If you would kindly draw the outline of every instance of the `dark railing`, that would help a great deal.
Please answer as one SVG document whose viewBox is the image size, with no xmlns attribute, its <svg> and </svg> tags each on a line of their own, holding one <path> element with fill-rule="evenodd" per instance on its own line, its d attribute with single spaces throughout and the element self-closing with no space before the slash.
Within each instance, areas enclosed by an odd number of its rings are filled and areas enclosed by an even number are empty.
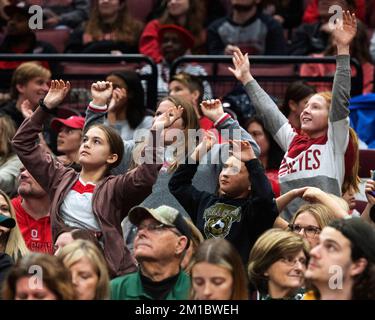
<svg viewBox="0 0 375 320">
<path fill-rule="evenodd" d="M 150 108 L 155 108 L 157 100 L 157 68 L 153 60 L 147 56 L 138 54 L 113 55 L 109 54 L 24 54 L 20 55 L 16 54 L 0 54 L 0 61 L 45 61 L 49 63 L 53 72 L 52 77 L 55 78 L 67 80 L 88 80 L 93 81 L 100 80 L 104 80 L 106 75 L 110 72 L 118 71 L 119 63 L 126 63 L 122 66 L 126 69 L 126 64 L 143 64 L 150 65 L 151 69 L 151 74 L 143 75 L 139 77 L 147 83 L 147 106 Z M 87 72 L 71 73 L 65 73 L 64 70 L 68 62 L 73 62 L 88 66 Z M 104 70 L 97 69 L 104 64 L 109 67 Z M 110 64 L 115 64 L 112 70 Z M 92 64 L 92 70 L 89 69 Z M 2 82 L 5 79 L 0 79 Z"/>
<path fill-rule="evenodd" d="M 335 57 L 325 57 L 319 58 L 304 56 L 249 56 L 254 77 L 261 83 L 282 83 L 286 84 L 298 80 L 316 83 L 333 83 L 333 76 L 323 76 L 315 77 L 299 75 L 299 65 L 304 63 L 315 64 L 319 63 L 328 64 L 336 63 Z M 219 84 L 225 82 L 229 82 L 236 83 L 236 79 L 227 71 L 223 67 L 223 65 L 232 66 L 232 57 L 223 55 L 186 55 L 175 60 L 171 68 L 171 76 L 175 74 L 177 70 L 185 64 L 193 63 L 203 65 L 207 72 L 207 76 L 198 76 L 203 80 L 207 80 L 214 88 L 215 97 L 221 97 L 215 90 L 215 84 Z M 351 64 L 356 70 L 355 74 L 352 73 L 352 81 L 351 96 L 362 94 L 363 88 L 363 73 L 362 68 L 358 61 L 352 58 Z M 279 69 L 290 65 L 290 72 Z M 282 74 L 277 74 L 279 72 Z"/>
</svg>

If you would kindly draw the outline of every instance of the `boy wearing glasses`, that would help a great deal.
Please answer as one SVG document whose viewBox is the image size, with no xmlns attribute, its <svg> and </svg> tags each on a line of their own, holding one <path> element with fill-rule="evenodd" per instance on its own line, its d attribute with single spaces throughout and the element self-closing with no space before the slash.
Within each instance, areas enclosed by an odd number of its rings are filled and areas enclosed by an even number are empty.
<svg viewBox="0 0 375 320">
<path fill-rule="evenodd" d="M 136 236 L 134 242 L 134 256 L 139 264 L 139 271 L 116 278 L 111 281 L 111 300 L 184 300 L 188 299 L 190 287 L 190 280 L 187 274 L 180 269 L 181 262 L 188 247 L 191 236 L 191 229 L 181 214 L 174 208 L 163 205 L 155 209 L 149 209 L 144 207 L 138 206 L 130 210 L 129 215 L 129 219 L 137 228 Z"/>
</svg>

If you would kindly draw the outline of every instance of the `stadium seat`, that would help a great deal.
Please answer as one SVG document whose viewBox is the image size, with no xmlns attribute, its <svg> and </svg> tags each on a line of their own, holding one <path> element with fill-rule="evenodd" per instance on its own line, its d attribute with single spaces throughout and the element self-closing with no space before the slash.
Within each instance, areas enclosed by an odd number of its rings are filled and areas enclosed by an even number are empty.
<svg viewBox="0 0 375 320">
<path fill-rule="evenodd" d="M 56 50 L 60 53 L 63 53 L 67 44 L 68 43 L 71 31 L 70 29 L 45 29 L 43 30 L 37 30 L 36 33 L 37 40 L 46 42 L 54 46 Z"/>
<path fill-rule="evenodd" d="M 367 178 L 371 177 L 370 170 L 375 170 L 375 150 L 371 149 L 366 149 L 368 150 L 359 150 L 359 177 L 363 178 Z"/>
</svg>

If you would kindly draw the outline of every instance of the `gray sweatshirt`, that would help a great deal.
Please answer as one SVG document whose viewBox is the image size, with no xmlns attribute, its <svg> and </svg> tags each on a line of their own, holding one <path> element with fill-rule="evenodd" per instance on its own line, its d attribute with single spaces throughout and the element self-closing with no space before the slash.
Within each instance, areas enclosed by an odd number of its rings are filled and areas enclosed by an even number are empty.
<svg viewBox="0 0 375 320">
<path fill-rule="evenodd" d="M 341 55 L 336 58 L 337 67 L 333 84 L 332 101 L 330 108 L 327 134 L 322 137 L 312 139 L 304 135 L 297 134 L 274 102 L 254 79 L 245 85 L 245 89 L 254 105 L 256 111 L 262 118 L 266 128 L 272 135 L 275 140 L 286 153 L 279 169 L 279 179 L 281 195 L 293 189 L 308 186 L 317 187 L 326 192 L 341 196 L 341 188 L 345 174 L 345 164 L 344 157 L 349 139 L 349 103 L 351 83 L 350 55 Z M 288 221 L 304 201 L 301 199 L 297 199 L 289 203 L 283 215 Z"/>
</svg>

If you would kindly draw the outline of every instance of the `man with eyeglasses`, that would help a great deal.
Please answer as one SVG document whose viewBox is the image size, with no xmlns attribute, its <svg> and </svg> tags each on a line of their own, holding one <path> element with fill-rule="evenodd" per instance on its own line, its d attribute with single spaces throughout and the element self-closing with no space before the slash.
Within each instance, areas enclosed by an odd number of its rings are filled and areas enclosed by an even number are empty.
<svg viewBox="0 0 375 320">
<path fill-rule="evenodd" d="M 335 220 L 323 229 L 319 236 L 319 243 L 310 252 L 310 258 L 307 270 L 304 277 L 311 282 L 315 289 L 305 295 L 305 300 L 317 299 L 326 300 L 375 300 L 375 294 L 374 288 L 375 284 L 375 230 L 371 225 L 359 218 L 354 218 L 347 219 Z"/>
<path fill-rule="evenodd" d="M 131 223 L 137 227 L 136 236 L 134 242 L 134 254 L 135 258 L 139 264 L 139 271 L 115 279 L 111 281 L 111 300 L 181 300 L 188 299 L 190 287 L 190 281 L 189 276 L 182 271 L 180 267 L 181 262 L 188 247 L 191 236 L 191 230 L 181 214 L 174 208 L 163 205 L 155 209 L 149 209 L 141 206 L 135 207 L 130 211 L 128 216 Z"/>
</svg>

